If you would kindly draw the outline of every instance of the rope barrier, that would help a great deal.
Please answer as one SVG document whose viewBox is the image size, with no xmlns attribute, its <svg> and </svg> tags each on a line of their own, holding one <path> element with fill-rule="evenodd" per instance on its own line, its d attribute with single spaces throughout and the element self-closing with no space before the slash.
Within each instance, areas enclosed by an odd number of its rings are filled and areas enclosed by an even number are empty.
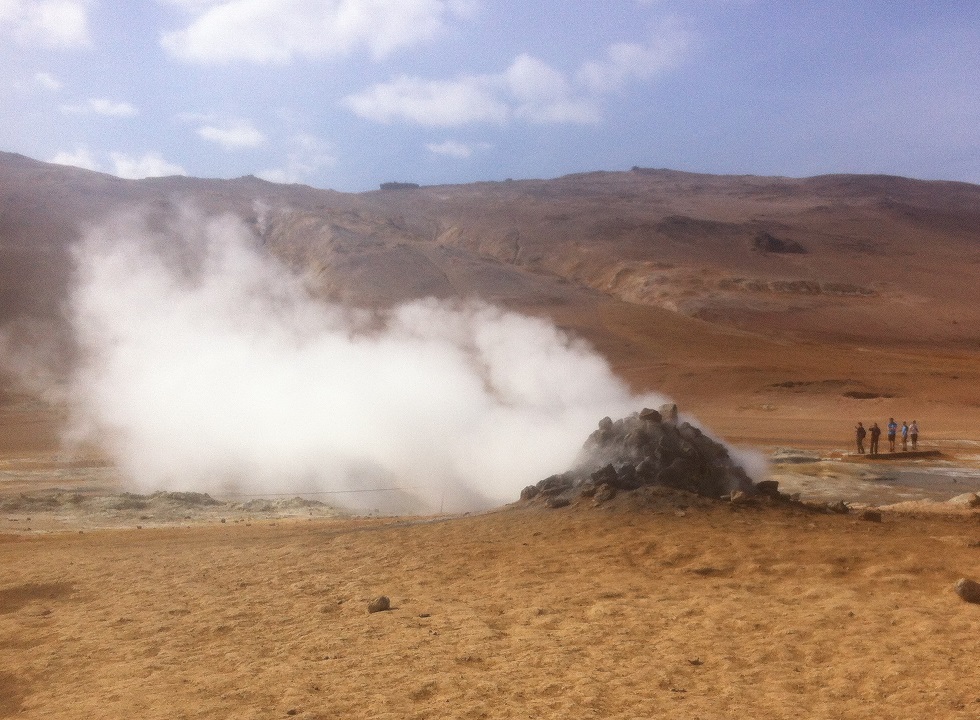
<svg viewBox="0 0 980 720">
<path fill-rule="evenodd" d="M 344 494 L 375 492 L 381 492 L 404 491 L 419 489 L 418 487 L 394 487 L 392 488 L 354 489 L 330 491 L 301 491 L 282 493 L 236 493 L 215 491 L 215 494 L 223 496 L 244 497 L 269 497 L 292 496 L 321 495 Z"/>
</svg>

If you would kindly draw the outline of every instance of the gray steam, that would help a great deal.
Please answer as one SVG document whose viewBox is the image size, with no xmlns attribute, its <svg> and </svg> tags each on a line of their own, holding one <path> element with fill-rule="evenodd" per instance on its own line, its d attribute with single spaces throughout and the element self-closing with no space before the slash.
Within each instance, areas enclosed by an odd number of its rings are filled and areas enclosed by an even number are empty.
<svg viewBox="0 0 980 720">
<path fill-rule="evenodd" d="M 70 303 L 71 320 L 84 358 L 70 381 L 73 438 L 101 443 L 137 491 L 167 489 L 252 494 L 364 491 L 400 487 L 400 491 L 352 492 L 322 499 L 355 506 L 455 511 L 513 501 L 522 487 L 571 466 L 585 439 L 602 416 L 620 417 L 663 399 L 633 396 L 598 354 L 545 321 L 482 304 L 418 300 L 381 314 L 350 310 L 314 299 L 300 279 L 259 249 L 259 242 L 241 221 L 230 216 L 206 218 L 186 210 L 170 227 L 154 230 L 136 213 L 88 231 L 76 249 L 77 281 Z"/>
</svg>

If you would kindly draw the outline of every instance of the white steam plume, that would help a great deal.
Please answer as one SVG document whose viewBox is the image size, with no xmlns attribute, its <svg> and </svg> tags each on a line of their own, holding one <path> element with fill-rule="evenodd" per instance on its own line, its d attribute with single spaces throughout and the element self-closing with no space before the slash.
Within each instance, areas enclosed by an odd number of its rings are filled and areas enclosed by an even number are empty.
<svg viewBox="0 0 980 720">
<path fill-rule="evenodd" d="M 426 298 L 380 314 L 353 311 L 314 299 L 295 275 L 257 248 L 258 242 L 241 221 L 230 216 L 208 219 L 186 210 L 165 232 L 154 232 L 140 215 L 122 217 L 89 231 L 76 248 L 77 282 L 71 301 L 71 318 L 84 357 L 71 382 L 75 438 L 101 441 L 136 490 L 172 489 L 261 494 L 327 492 L 398 486 L 429 510 L 457 511 L 515 500 L 523 486 L 570 467 L 586 436 L 604 415 L 620 417 L 662 399 L 632 396 L 599 355 L 546 322 L 479 303 L 448 303 Z M 384 505 L 375 493 L 324 498 L 329 502 L 350 501 L 365 507 Z"/>
</svg>

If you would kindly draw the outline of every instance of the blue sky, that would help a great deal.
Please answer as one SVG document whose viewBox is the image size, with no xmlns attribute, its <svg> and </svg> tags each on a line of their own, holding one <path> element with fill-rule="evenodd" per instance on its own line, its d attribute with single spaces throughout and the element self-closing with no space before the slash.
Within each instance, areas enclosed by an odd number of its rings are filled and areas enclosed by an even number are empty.
<svg viewBox="0 0 980 720">
<path fill-rule="evenodd" d="M 246 175 L 348 191 L 367 190 L 392 179 L 430 184 L 554 176 L 581 171 L 627 169 L 634 165 L 716 173 L 804 176 L 834 172 L 880 173 L 980 182 L 980 4 L 974 0 L 778 1 L 747 0 L 0 0 L 0 149 L 133 178 L 169 174 L 224 178 Z"/>
</svg>

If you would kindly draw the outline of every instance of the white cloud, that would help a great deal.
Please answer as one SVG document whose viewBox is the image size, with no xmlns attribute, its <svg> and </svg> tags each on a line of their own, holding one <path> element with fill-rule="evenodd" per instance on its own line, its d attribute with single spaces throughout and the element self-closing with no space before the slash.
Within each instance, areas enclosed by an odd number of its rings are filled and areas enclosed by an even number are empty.
<svg viewBox="0 0 980 720">
<path fill-rule="evenodd" d="M 129 102 L 117 102 L 102 98 L 92 98 L 84 103 L 72 105 L 68 104 L 61 106 L 62 112 L 70 114 L 92 114 L 124 118 L 135 117 L 138 113 L 138 109 Z"/>
<path fill-rule="evenodd" d="M 342 102 L 359 116 L 385 123 L 404 120 L 420 125 L 436 127 L 454 127 L 476 122 L 504 123 L 515 118 L 537 123 L 593 123 L 599 120 L 599 108 L 591 98 L 577 95 L 565 76 L 542 61 L 527 55 L 520 55 L 503 73 L 469 76 L 447 81 L 430 81 L 403 76 L 391 82 L 378 84 L 362 92 L 346 97 Z"/>
<path fill-rule="evenodd" d="M 321 169 L 335 165 L 337 160 L 331 144 L 315 136 L 308 134 L 299 134 L 291 139 L 290 148 L 284 166 L 279 168 L 272 168 L 259 172 L 257 176 L 270 182 L 287 184 L 308 182 Z"/>
<path fill-rule="evenodd" d="M 192 15 L 191 23 L 183 29 L 164 34 L 161 39 L 162 47 L 174 57 L 188 62 L 221 63 L 241 61 L 265 64 L 284 64 L 296 58 L 317 58 L 345 55 L 363 46 L 376 57 L 383 57 L 396 50 L 429 41 L 445 30 L 449 20 L 466 14 L 472 3 L 450 0 L 223 0 L 217 2 L 173 1 Z"/>
<path fill-rule="evenodd" d="M 180 166 L 166 161 L 159 152 L 147 152 L 140 156 L 133 156 L 118 152 L 111 152 L 110 156 L 113 166 L 112 174 L 128 179 L 141 179 L 149 177 L 159 177 L 177 175 L 187 175 L 186 171 Z"/>
<path fill-rule="evenodd" d="M 648 80 L 676 65 L 688 50 L 691 35 L 672 21 L 664 24 L 650 41 L 645 43 L 619 43 L 610 46 L 600 60 L 586 62 L 573 74 L 569 75 L 528 54 L 518 55 L 507 69 L 497 74 L 463 75 L 451 80 L 430 80 L 402 75 L 389 82 L 376 84 L 362 91 L 345 97 L 341 102 L 358 116 L 383 123 L 401 121 L 432 127 L 456 127 L 472 123 L 504 123 L 517 120 L 540 124 L 592 124 L 601 121 L 603 95 L 622 89 L 628 82 Z"/>
<path fill-rule="evenodd" d="M 504 123 L 510 113 L 506 101 L 500 97 L 491 76 L 472 76 L 446 81 L 430 81 L 403 76 L 389 83 L 378 84 L 360 93 L 346 97 L 342 102 L 359 116 L 388 124 L 395 120 L 407 120 L 419 125 L 442 127 L 458 126 L 475 122 Z"/>
<path fill-rule="evenodd" d="M 652 39 L 645 43 L 619 43 L 611 45 L 602 59 L 584 63 L 577 75 L 577 81 L 596 92 L 603 93 L 618 90 L 632 80 L 647 80 L 675 66 L 684 57 L 690 46 L 692 35 L 674 22 L 665 22 Z"/>
<path fill-rule="evenodd" d="M 425 146 L 432 153 L 463 159 L 471 157 L 474 151 L 472 146 L 451 139 L 440 143 L 430 143 Z"/>
<path fill-rule="evenodd" d="M 223 124 L 208 124 L 201 127 L 197 130 L 197 134 L 204 139 L 218 144 L 227 150 L 233 150 L 245 148 L 252 148 L 260 146 L 265 142 L 265 137 L 250 121 L 238 119 L 229 121 Z"/>
<path fill-rule="evenodd" d="M 52 163 L 73 166 L 94 171 L 99 171 L 98 164 L 90 150 L 86 147 L 80 146 L 74 152 L 62 151 L 56 154 L 51 160 Z"/>
<path fill-rule="evenodd" d="M 166 161 L 159 152 L 150 151 L 138 157 L 119 152 L 109 152 L 110 173 L 122 178 L 133 179 L 188 174 L 181 166 Z M 73 152 L 61 151 L 50 160 L 53 163 L 78 167 L 97 172 L 107 172 L 90 149 L 85 146 L 80 146 Z"/>
<path fill-rule="evenodd" d="M 35 74 L 35 81 L 44 88 L 53 91 L 58 91 L 63 87 L 63 83 L 52 74 L 47 72 L 39 72 Z"/>
<path fill-rule="evenodd" d="M 510 66 L 503 74 L 503 78 L 508 88 L 515 98 L 524 101 L 535 103 L 548 100 L 559 100 L 567 96 L 570 92 L 569 83 L 563 74 L 548 65 L 544 62 L 527 54 L 522 54 L 516 58 Z"/>
<path fill-rule="evenodd" d="M 0 0 L 0 32 L 9 32 L 19 44 L 26 45 L 36 44 L 49 48 L 75 48 L 90 45 L 91 39 L 88 22 L 88 0 Z"/>
</svg>

